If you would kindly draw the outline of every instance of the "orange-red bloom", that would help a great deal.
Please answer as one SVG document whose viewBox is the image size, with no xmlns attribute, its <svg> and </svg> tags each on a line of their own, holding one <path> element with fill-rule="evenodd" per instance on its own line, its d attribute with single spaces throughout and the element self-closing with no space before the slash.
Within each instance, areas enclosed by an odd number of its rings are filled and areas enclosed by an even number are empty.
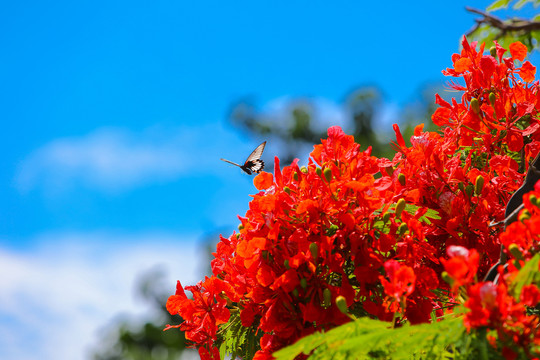
<svg viewBox="0 0 540 360">
<path fill-rule="evenodd" d="M 526 212 L 501 235 L 501 229 L 487 226 L 494 220 L 502 220 L 511 194 L 521 186 L 524 177 L 517 159 L 525 165 L 540 152 L 540 102 L 539 85 L 534 79 L 536 69 L 529 61 L 517 66 L 515 60 L 524 61 L 527 49 L 520 42 L 510 45 L 510 57 L 504 57 L 508 51 L 496 43 L 496 56 L 484 54 L 484 45 L 470 44 L 464 38 L 462 51 L 452 56 L 453 67 L 442 72 L 458 79 L 449 86 L 463 93 L 461 98 L 447 101 L 437 95 L 433 121 L 439 128 L 439 132 L 426 132 L 421 125 L 416 128 L 408 146 L 398 126 L 394 125 L 396 154 L 391 160 L 372 157 L 370 147 L 362 151 L 351 136 L 335 125 L 328 129 L 328 137 L 315 146 L 306 165 L 301 168 L 296 161 L 282 169 L 276 157 L 274 173 L 260 173 L 253 181 L 258 193 L 254 195 L 237 233 L 219 239 L 212 263 L 212 276 L 194 286 L 184 287 L 193 293 L 193 299 L 188 299 L 181 284 L 167 302 L 169 312 L 182 316 L 184 322 L 178 326 L 197 347 L 203 359 L 219 358 L 218 347 L 225 342 L 221 330 L 234 323 L 249 329 L 258 351 L 255 358 L 269 358 L 273 352 L 314 331 L 330 329 L 351 320 L 350 315 L 369 316 L 388 321 L 417 323 L 431 321 L 432 315 L 441 316 L 459 288 L 468 310 L 463 320 L 469 330 L 486 327 L 497 334 L 501 352 L 509 356 L 529 353 L 532 344 L 540 344 L 537 318 L 525 312 L 540 300 L 537 284 L 521 284 L 519 293 L 513 282 L 519 269 L 540 250 L 540 211 L 535 200 L 524 198 Z M 510 259 L 506 274 L 501 271 L 499 284 L 478 282 L 499 259 L 502 242 Z M 444 270 L 450 276 L 452 286 L 440 279 Z M 540 200 L 540 185 L 534 195 Z"/>
</svg>

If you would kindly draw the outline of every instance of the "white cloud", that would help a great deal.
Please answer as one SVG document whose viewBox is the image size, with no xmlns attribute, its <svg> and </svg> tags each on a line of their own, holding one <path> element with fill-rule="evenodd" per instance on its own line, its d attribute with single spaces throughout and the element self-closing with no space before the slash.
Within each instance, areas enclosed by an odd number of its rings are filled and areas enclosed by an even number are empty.
<svg viewBox="0 0 540 360">
<path fill-rule="evenodd" d="M 15 176 L 15 185 L 23 193 L 36 189 L 54 195 L 82 187 L 99 191 L 118 193 L 151 183 L 172 181 L 197 174 L 211 174 L 220 176 L 218 163 L 220 157 L 234 157 L 230 160 L 240 162 L 258 142 L 248 144 L 245 137 L 220 122 L 209 124 L 197 124 L 190 126 L 167 126 L 159 125 L 136 132 L 126 128 L 110 127 L 102 127 L 82 136 L 67 137 L 54 139 L 35 150 L 22 160 Z M 262 115 L 280 123 L 282 127 L 292 126 L 291 107 L 309 104 L 313 112 L 313 128 L 324 133 L 329 126 L 340 125 L 346 131 L 350 124 L 350 109 L 345 105 L 322 98 L 296 99 L 286 96 L 271 101 L 264 105 Z M 310 151 L 313 144 L 304 145 L 305 148 L 298 148 L 299 157 Z M 279 139 L 274 139 L 275 145 L 269 144 L 267 153 L 271 152 L 272 147 L 279 149 Z"/>
<path fill-rule="evenodd" d="M 144 133 L 136 134 L 120 128 L 102 128 L 82 137 L 55 139 L 37 150 L 24 160 L 17 178 L 17 184 L 21 190 L 26 191 L 35 187 L 40 183 L 51 188 L 60 188 L 75 182 L 80 181 L 85 185 L 93 187 L 118 189 L 135 186 L 146 181 L 157 178 L 172 178 L 192 166 L 185 151 L 181 151 L 179 139 L 170 139 L 158 136 L 151 137 Z"/>
<path fill-rule="evenodd" d="M 198 245 L 174 234 L 150 234 L 131 236 L 109 233 L 88 234 L 60 234 L 44 236 L 37 241 L 41 245 L 35 249 L 22 252 L 0 249 L 0 262 L 2 269 L 0 280 L 0 359 L 13 359 L 76 360 L 85 358 L 85 353 L 98 338 L 96 332 L 119 313 L 131 313 L 135 317 L 149 312 L 147 306 L 134 298 L 135 279 L 157 265 L 161 265 L 168 270 L 163 283 L 174 293 L 177 278 L 185 285 L 192 284 L 201 279 L 200 261 L 205 259 L 202 250 Z"/>
<path fill-rule="evenodd" d="M 235 137 L 230 130 L 224 129 L 220 123 L 195 127 L 175 127 L 157 126 L 138 132 L 131 131 L 125 128 L 103 127 L 83 136 L 61 138 L 55 139 L 34 151 L 22 161 L 15 179 L 16 185 L 20 191 L 27 192 L 36 188 L 41 188 L 48 193 L 63 192 L 79 186 L 105 191 L 126 191 L 147 183 L 176 180 L 180 177 L 201 173 L 208 173 L 219 160 L 220 149 L 230 148 L 230 139 Z"/>
</svg>

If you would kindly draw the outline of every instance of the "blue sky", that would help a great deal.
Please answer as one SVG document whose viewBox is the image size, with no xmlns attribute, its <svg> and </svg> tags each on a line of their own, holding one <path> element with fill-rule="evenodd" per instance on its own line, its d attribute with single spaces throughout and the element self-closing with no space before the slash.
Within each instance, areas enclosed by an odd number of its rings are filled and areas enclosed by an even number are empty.
<svg viewBox="0 0 540 360">
<path fill-rule="evenodd" d="M 232 103 L 249 95 L 264 112 L 279 113 L 289 98 L 309 97 L 327 116 L 325 126 L 343 119 L 342 102 L 350 91 L 361 85 L 376 85 L 383 91 L 385 117 L 388 128 L 403 106 L 418 99 L 422 84 L 445 81 L 440 71 L 450 65 L 451 54 L 458 51 L 459 37 L 473 26 L 474 17 L 464 11 L 466 5 L 484 9 L 491 1 L 416 2 L 304 1 L 206 1 L 192 2 L 170 1 L 60 1 L 52 2 L 13 2 L 4 4 L 0 17 L 0 114 L 4 127 L 0 134 L 0 150 L 4 157 L 0 171 L 0 263 L 5 275 L 0 281 L 0 358 L 32 359 L 37 351 L 43 359 L 85 359 L 85 351 L 97 340 L 97 331 L 120 312 L 143 317 L 148 311 L 132 297 L 135 277 L 160 264 L 167 272 L 172 294 L 176 278 L 187 284 L 199 280 L 202 265 L 198 263 L 201 238 L 215 231 L 228 234 L 237 226 L 237 215 L 246 211 L 249 195 L 255 192 L 251 178 L 218 160 L 223 157 L 240 162 L 262 140 L 237 131 L 226 122 Z M 280 151 L 277 144 L 268 143 L 263 159 L 271 160 Z M 308 154 L 297 154 L 303 162 Z"/>
</svg>

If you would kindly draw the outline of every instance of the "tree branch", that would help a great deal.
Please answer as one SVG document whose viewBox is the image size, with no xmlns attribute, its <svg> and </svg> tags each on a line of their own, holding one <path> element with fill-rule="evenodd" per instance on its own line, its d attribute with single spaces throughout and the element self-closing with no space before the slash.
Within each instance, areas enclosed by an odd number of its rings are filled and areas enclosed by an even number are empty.
<svg viewBox="0 0 540 360">
<path fill-rule="evenodd" d="M 483 17 L 479 19 L 476 19 L 477 25 L 466 34 L 466 36 L 469 36 L 475 31 L 483 24 L 486 24 L 496 29 L 500 30 L 502 35 L 508 32 L 524 32 L 528 33 L 535 30 L 540 30 L 540 21 L 531 21 L 524 19 L 511 19 L 507 21 L 504 21 L 499 18 L 488 13 L 480 10 L 469 7 L 466 7 L 466 10 L 472 13 L 477 14 Z"/>
</svg>

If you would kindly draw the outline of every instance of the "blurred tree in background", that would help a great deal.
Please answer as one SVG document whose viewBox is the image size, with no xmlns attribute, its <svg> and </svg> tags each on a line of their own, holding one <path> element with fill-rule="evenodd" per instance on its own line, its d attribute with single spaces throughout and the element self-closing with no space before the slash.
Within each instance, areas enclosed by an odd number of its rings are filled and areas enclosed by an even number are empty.
<svg viewBox="0 0 540 360">
<path fill-rule="evenodd" d="M 388 157 L 394 153 L 389 145 L 394 133 L 383 133 L 377 126 L 383 118 L 384 99 L 377 87 L 362 87 L 349 93 L 341 105 L 344 118 L 326 119 L 316 99 L 303 98 L 289 99 L 283 105 L 280 112 L 270 113 L 258 110 L 252 100 L 242 100 L 233 105 L 228 119 L 232 125 L 248 133 L 254 137 L 274 142 L 279 145 L 276 152 L 282 161 L 282 166 L 286 165 L 301 154 L 309 152 L 312 146 L 326 136 L 326 128 L 331 125 L 339 125 L 349 134 L 353 134 L 356 141 L 362 145 L 362 149 L 372 146 L 374 155 Z M 140 325 L 123 319 L 115 320 L 111 328 L 105 332 L 101 342 L 93 354 L 93 360 L 129 360 L 162 359 L 166 360 L 179 359 L 184 352 L 186 343 L 182 332 L 174 330 L 162 331 L 166 324 L 177 324 L 179 320 L 178 316 L 171 317 L 164 307 L 168 296 L 172 294 L 171 284 L 162 284 L 163 273 L 159 272 L 150 272 L 139 280 L 139 293 L 153 310 L 154 318 Z M 476 25 L 465 35 L 471 39 L 483 42 L 489 47 L 495 39 L 506 49 L 511 42 L 519 40 L 531 49 L 539 48 L 540 32 L 540 14 L 530 19 L 521 19 L 513 17 L 503 21 L 500 16 L 492 15 L 494 11 L 508 8 L 513 3 L 514 12 L 530 1 L 536 6 L 540 5 L 540 0 L 498 0 L 491 5 L 484 11 L 470 8 L 466 10 L 480 16 L 476 21 Z M 400 110 L 397 118 L 387 119 L 386 127 L 392 123 L 399 123 L 405 139 L 409 138 L 416 124 L 425 123 L 425 129 L 429 129 L 432 124 L 430 117 L 435 108 L 434 93 L 444 94 L 439 87 L 427 86 L 419 91 L 420 98 Z M 206 241 L 207 250 L 206 255 L 210 257 L 217 235 L 210 241 Z M 201 259 L 206 264 L 210 264 L 209 259 Z M 342 121 L 337 124 L 331 121 Z"/>
<path fill-rule="evenodd" d="M 392 118 L 388 118 L 385 107 L 383 96 L 378 88 L 370 86 L 356 89 L 346 96 L 342 104 L 338 104 L 338 111 L 342 116 L 332 119 L 324 109 L 325 105 L 320 105 L 321 100 L 308 98 L 288 99 L 279 111 L 270 112 L 258 110 L 251 100 L 243 100 L 234 105 L 231 111 L 229 121 L 236 127 L 255 137 L 279 144 L 279 149 L 275 151 L 282 165 L 290 164 L 297 157 L 312 150 L 313 144 L 319 143 L 321 138 L 325 138 L 328 126 L 339 125 L 349 134 L 354 135 L 356 142 L 360 144 L 364 150 L 371 145 L 373 155 L 388 157 L 394 156 L 389 140 L 393 138 L 391 123 L 399 123 L 405 136 L 412 133 L 414 126 L 422 122 L 429 127 L 431 123 L 430 117 L 435 105 L 433 101 L 435 92 L 442 89 L 429 86 L 418 92 L 421 96 L 417 101 L 408 105 L 397 114 L 391 114 Z"/>
<path fill-rule="evenodd" d="M 104 331 L 101 335 L 101 342 L 93 355 L 93 360 L 122 360 L 126 359 L 141 360 L 147 359 L 160 360 L 168 360 L 179 359 L 186 346 L 184 333 L 177 331 L 163 331 L 164 325 L 178 322 L 178 316 L 172 317 L 165 309 L 165 303 L 171 291 L 165 290 L 171 287 L 163 284 L 164 273 L 159 270 L 153 270 L 146 273 L 138 279 L 137 294 L 152 310 L 153 315 L 151 320 L 143 323 L 134 323 L 129 315 L 124 319 L 114 320 L 110 329 Z"/>
<path fill-rule="evenodd" d="M 230 115 L 230 122 L 235 126 L 257 137 L 274 142 L 280 142 L 280 153 L 278 154 L 284 165 L 288 164 L 301 153 L 301 149 L 306 146 L 310 147 L 326 136 L 326 130 L 332 120 L 339 121 L 344 119 L 325 119 L 319 108 L 317 101 L 310 98 L 288 99 L 280 112 L 266 113 L 258 110 L 254 104 L 247 99 L 234 105 Z M 377 139 L 374 124 L 375 117 L 382 105 L 382 100 L 379 89 L 373 87 L 365 87 L 352 92 L 346 99 L 341 110 L 347 117 L 345 124 L 341 124 L 345 131 L 355 136 L 355 140 L 361 144 L 370 144 L 376 154 L 384 153 L 383 144 L 372 139 Z"/>
<path fill-rule="evenodd" d="M 175 330 L 163 331 L 166 325 L 179 323 L 181 319 L 177 316 L 171 316 L 166 309 L 165 305 L 168 297 L 174 293 L 175 284 L 167 281 L 164 269 L 157 268 L 147 271 L 137 278 L 135 288 L 137 297 L 148 306 L 148 318 L 136 321 L 132 315 L 118 316 L 111 320 L 111 324 L 104 327 L 100 334 L 99 342 L 96 348 L 92 350 L 91 359 L 96 360 L 175 360 L 182 358 L 198 358 L 198 353 L 194 350 L 186 348 L 186 341 L 183 332 Z M 200 252 L 201 256 L 200 263 L 205 266 L 200 269 L 201 275 L 210 275 L 211 271 L 210 262 L 212 258 L 211 253 L 215 251 L 217 240 L 219 236 L 219 228 L 202 237 Z"/>
</svg>

